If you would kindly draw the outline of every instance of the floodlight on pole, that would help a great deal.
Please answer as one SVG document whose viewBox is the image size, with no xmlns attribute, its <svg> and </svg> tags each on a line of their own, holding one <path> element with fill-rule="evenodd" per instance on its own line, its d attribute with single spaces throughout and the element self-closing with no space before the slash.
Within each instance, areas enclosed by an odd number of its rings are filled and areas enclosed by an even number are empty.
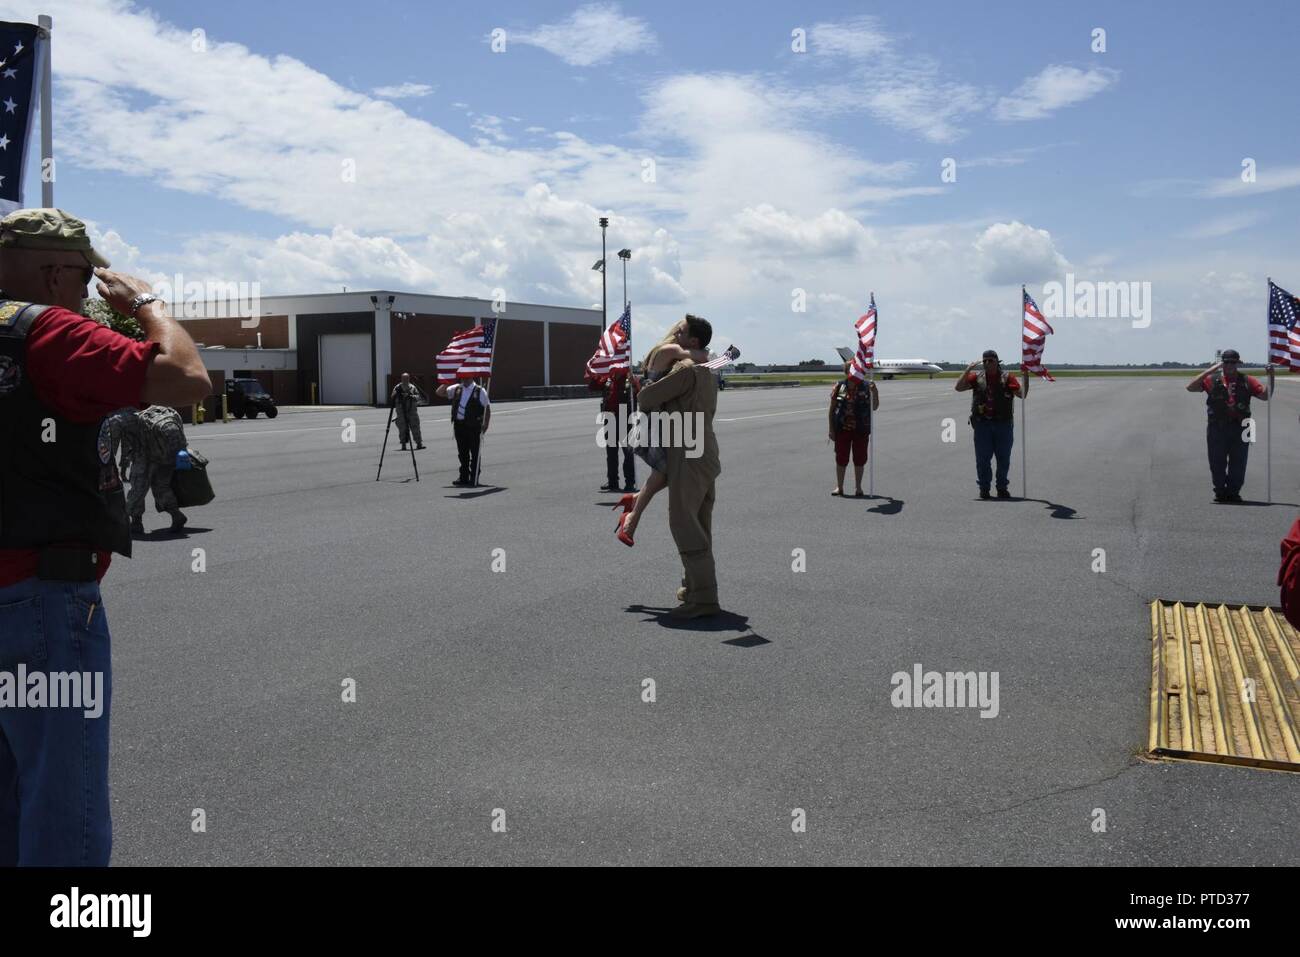
<svg viewBox="0 0 1300 957">
<path fill-rule="evenodd" d="M 628 302 L 627 291 L 627 264 L 631 256 L 631 249 L 622 249 L 617 254 L 623 263 L 623 277 L 624 299 L 625 308 Z"/>
<path fill-rule="evenodd" d="M 606 231 L 609 221 L 608 217 L 603 216 L 599 218 L 598 222 L 602 232 L 602 256 L 600 261 L 602 280 L 602 330 L 607 329 L 607 307 L 606 284 L 606 272 L 604 265 L 607 257 L 606 252 Z"/>
</svg>

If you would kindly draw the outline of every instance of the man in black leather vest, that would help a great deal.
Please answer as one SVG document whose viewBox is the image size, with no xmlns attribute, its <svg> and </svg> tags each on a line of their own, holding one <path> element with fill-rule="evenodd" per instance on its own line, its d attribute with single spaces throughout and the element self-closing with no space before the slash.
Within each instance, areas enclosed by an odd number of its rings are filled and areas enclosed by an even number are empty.
<svg viewBox="0 0 1300 957">
<path fill-rule="evenodd" d="M 1258 380 L 1241 372 L 1239 353 L 1234 348 L 1221 352 L 1221 361 L 1198 375 L 1186 388 L 1193 393 L 1206 392 L 1207 422 L 1207 453 L 1216 503 L 1241 502 L 1240 490 L 1244 482 L 1249 449 L 1254 433 L 1250 407 L 1252 396 L 1266 402 L 1271 393 Z"/>
<path fill-rule="evenodd" d="M 460 469 L 458 479 L 452 482 L 453 486 L 478 487 L 480 449 L 482 437 L 489 427 L 491 415 L 490 400 L 479 378 L 474 378 L 457 384 L 440 386 L 435 391 L 438 396 L 450 400 L 453 431 L 457 445 Z"/>
<path fill-rule="evenodd" d="M 131 549 L 121 480 L 113 455 L 113 435 L 105 417 L 119 408 L 154 403 L 189 406 L 211 392 L 210 381 L 189 335 L 167 315 L 144 281 L 107 270 L 108 262 L 92 247 L 83 222 L 58 209 L 23 209 L 0 219 L 0 550 L 0 670 L 8 673 L 9 698 L 0 692 L 0 865 L 104 866 L 111 852 L 108 782 L 109 723 L 111 699 L 110 634 L 99 585 L 113 552 L 129 556 Z M 135 318 L 146 336 L 138 343 L 78 314 L 90 280 L 99 277 L 98 292 L 119 312 Z M 35 675 L 50 689 L 56 680 L 81 691 L 80 706 L 47 696 L 39 703 L 28 693 Z M 15 684 L 12 676 L 25 673 L 28 687 Z"/>
<path fill-rule="evenodd" d="M 996 494 L 999 499 L 1010 499 L 1008 471 L 1014 438 L 1014 397 L 1027 395 L 1027 382 L 1022 386 L 1014 374 L 1003 372 L 997 353 L 993 350 L 985 350 L 981 362 L 972 362 L 955 383 L 955 392 L 972 391 L 970 423 L 974 431 L 974 442 L 977 464 L 977 482 L 981 499 L 990 499 L 990 483 L 996 481 Z M 990 465 L 996 458 L 996 475 Z"/>
</svg>

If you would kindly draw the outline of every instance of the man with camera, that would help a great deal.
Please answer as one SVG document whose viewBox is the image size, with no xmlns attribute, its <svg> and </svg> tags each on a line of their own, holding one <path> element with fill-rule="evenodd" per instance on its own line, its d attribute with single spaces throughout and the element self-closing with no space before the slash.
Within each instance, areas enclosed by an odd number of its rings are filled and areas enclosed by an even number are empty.
<svg viewBox="0 0 1300 957">
<path fill-rule="evenodd" d="M 422 439 L 418 410 L 418 401 L 426 398 L 417 385 L 411 381 L 409 373 L 403 372 L 400 381 L 394 388 L 390 397 L 395 407 L 395 417 L 399 431 L 400 449 L 405 451 L 409 442 L 413 437 L 417 451 L 425 449 Z"/>
</svg>

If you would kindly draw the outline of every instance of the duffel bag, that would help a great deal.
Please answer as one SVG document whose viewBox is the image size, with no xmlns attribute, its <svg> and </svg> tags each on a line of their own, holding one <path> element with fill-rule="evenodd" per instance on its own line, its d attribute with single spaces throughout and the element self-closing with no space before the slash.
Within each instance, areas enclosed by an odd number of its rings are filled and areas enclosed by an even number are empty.
<svg viewBox="0 0 1300 957">
<path fill-rule="evenodd" d="M 191 448 L 186 450 L 191 462 L 191 469 L 174 471 L 171 484 L 178 502 L 178 506 L 182 508 L 206 505 L 214 499 L 215 495 L 207 474 L 208 460 Z"/>
</svg>

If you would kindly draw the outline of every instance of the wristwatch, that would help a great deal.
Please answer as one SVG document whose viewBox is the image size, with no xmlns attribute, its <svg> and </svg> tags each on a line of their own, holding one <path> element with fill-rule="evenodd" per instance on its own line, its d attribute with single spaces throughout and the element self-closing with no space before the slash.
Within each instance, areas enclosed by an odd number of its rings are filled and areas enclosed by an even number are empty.
<svg viewBox="0 0 1300 957">
<path fill-rule="evenodd" d="M 139 309 L 148 303 L 158 301 L 158 297 L 147 293 L 136 296 L 131 300 L 129 312 L 130 317 L 134 318 Z"/>
</svg>

